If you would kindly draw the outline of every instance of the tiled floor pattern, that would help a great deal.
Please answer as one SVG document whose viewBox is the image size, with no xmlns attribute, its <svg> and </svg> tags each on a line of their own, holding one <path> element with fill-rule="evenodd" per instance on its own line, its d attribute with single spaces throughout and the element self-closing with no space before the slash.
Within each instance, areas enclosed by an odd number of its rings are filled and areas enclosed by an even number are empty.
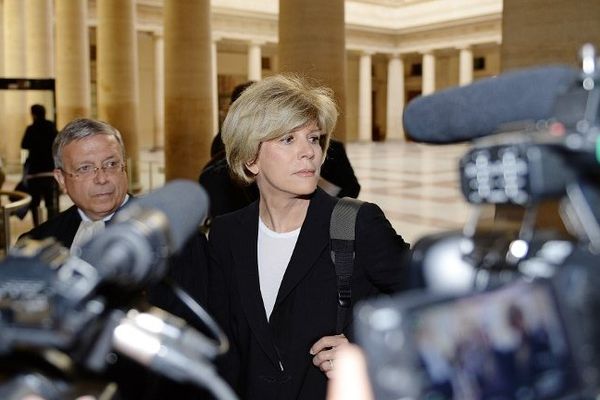
<svg viewBox="0 0 600 400">
<path fill-rule="evenodd" d="M 463 199 L 458 188 L 458 160 L 467 148 L 463 145 L 434 146 L 398 141 L 389 141 L 374 143 L 352 143 L 347 145 L 347 152 L 362 187 L 359 199 L 377 203 L 382 208 L 396 230 L 409 242 L 413 243 L 423 235 L 462 227 L 467 218 L 469 207 Z M 164 183 L 163 168 L 163 152 L 143 151 L 140 157 L 141 182 L 144 191 L 159 187 Z M 21 233 L 31 228 L 31 217 L 27 216 L 23 221 L 12 215 L 11 220 L 12 242 Z M 18 176 L 9 175 L 3 187 L 4 191 L 12 189 L 18 180 Z M 67 208 L 71 203 L 64 194 L 61 198 L 61 209 Z"/>
<path fill-rule="evenodd" d="M 467 217 L 469 207 L 463 200 L 458 187 L 458 160 L 465 150 L 465 146 L 436 146 L 392 141 L 380 143 L 355 143 L 347 146 L 347 151 L 362 187 L 359 198 L 376 203 L 382 208 L 396 230 L 409 242 L 413 243 L 423 235 L 462 227 Z"/>
</svg>

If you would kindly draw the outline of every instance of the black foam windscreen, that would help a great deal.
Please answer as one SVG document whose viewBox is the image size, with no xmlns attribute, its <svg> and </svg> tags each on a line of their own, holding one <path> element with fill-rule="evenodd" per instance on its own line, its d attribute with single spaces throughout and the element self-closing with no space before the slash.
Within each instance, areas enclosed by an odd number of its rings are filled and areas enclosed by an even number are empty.
<svg viewBox="0 0 600 400">
<path fill-rule="evenodd" d="M 135 207 L 143 209 L 156 210 L 163 213 L 169 222 L 169 229 L 174 252 L 180 250 L 191 234 L 203 222 L 207 215 L 209 202 L 208 197 L 204 189 L 195 182 L 181 179 L 169 182 L 163 187 L 152 192 L 146 196 L 136 199 L 131 203 L 131 207 Z M 129 218 L 128 207 L 123 210 L 123 214 L 119 213 L 119 221 L 122 217 L 125 219 Z"/>
<path fill-rule="evenodd" d="M 416 142 L 443 144 L 466 141 L 495 133 L 499 127 L 505 124 L 524 121 L 536 121 L 553 117 L 556 100 L 574 84 L 579 75 L 577 70 L 566 66 L 557 65 L 517 70 L 477 81 L 469 85 L 442 90 L 431 95 L 416 98 L 407 105 L 403 117 L 404 130 L 409 137 Z"/>
<path fill-rule="evenodd" d="M 209 203 L 207 194 L 195 181 L 175 180 L 143 197 L 134 199 L 116 215 L 115 220 L 106 230 L 94 237 L 82 247 L 81 258 L 94 266 L 105 280 L 136 288 L 143 287 L 149 283 L 156 282 L 162 278 L 167 270 L 167 258 L 182 249 L 190 236 L 197 232 L 207 213 Z"/>
</svg>

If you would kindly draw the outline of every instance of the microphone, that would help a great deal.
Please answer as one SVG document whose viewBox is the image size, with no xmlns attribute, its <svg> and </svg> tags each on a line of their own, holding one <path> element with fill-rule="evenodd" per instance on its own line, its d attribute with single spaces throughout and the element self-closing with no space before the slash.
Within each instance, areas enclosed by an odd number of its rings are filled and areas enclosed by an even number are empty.
<svg viewBox="0 0 600 400">
<path fill-rule="evenodd" d="M 229 400 L 237 400 L 236 394 L 217 373 L 216 368 L 209 362 L 227 349 L 221 350 L 215 342 L 209 340 L 202 334 L 190 327 L 182 320 L 156 308 L 152 308 L 147 312 L 141 313 L 136 310 L 131 310 L 126 314 L 121 315 L 115 314 L 118 322 L 113 331 L 111 341 L 114 349 L 152 370 L 157 372 L 177 382 L 191 383 L 200 388 L 206 388 L 213 394 L 216 399 Z"/>
<path fill-rule="evenodd" d="M 82 247 L 81 259 L 96 267 L 101 278 L 124 286 L 142 287 L 158 282 L 166 274 L 168 257 L 174 253 L 178 252 L 206 217 L 209 203 L 207 194 L 196 182 L 184 180 L 176 180 L 168 183 L 163 187 L 141 198 L 133 200 L 116 215 L 113 223 Z"/>
<path fill-rule="evenodd" d="M 495 77 L 483 79 L 466 86 L 443 90 L 427 96 L 417 98 L 408 103 L 403 115 L 404 129 L 409 138 L 417 142 L 440 144 L 456 143 L 489 135 L 496 132 L 499 126 L 513 122 L 544 120 L 554 116 L 556 102 L 576 81 L 580 76 L 578 70 L 565 66 L 556 65 L 512 71 Z"/>
<path fill-rule="evenodd" d="M 171 368 L 165 368 L 172 378 L 178 380 L 185 371 L 173 370 L 174 366 L 186 369 L 189 363 L 178 364 L 179 360 L 184 357 L 193 360 L 212 359 L 220 353 L 217 346 L 193 328 L 187 326 L 183 320 L 157 308 L 152 308 L 146 312 L 140 312 L 133 309 L 123 316 L 113 331 L 112 342 L 115 349 L 145 366 L 155 367 L 160 370 L 159 365 L 161 361 L 171 366 Z"/>
</svg>

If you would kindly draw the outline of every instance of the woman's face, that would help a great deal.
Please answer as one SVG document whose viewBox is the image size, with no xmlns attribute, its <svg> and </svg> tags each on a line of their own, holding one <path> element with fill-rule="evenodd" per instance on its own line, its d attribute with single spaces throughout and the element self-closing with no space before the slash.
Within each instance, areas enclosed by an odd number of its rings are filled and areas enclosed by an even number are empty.
<svg viewBox="0 0 600 400">
<path fill-rule="evenodd" d="M 255 175 L 257 184 L 262 196 L 279 195 L 285 195 L 293 197 L 308 195 L 314 192 L 318 183 L 323 154 L 320 144 L 320 138 L 322 134 L 316 123 L 312 122 L 279 138 L 262 143 L 256 160 L 247 167 Z"/>
</svg>

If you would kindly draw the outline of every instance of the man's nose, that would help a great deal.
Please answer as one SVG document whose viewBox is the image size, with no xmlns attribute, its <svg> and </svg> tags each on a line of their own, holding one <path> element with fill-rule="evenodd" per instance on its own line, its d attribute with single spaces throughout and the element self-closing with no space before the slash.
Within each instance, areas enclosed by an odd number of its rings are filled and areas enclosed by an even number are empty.
<svg viewBox="0 0 600 400">
<path fill-rule="evenodd" d="M 98 182 L 103 182 L 107 181 L 108 175 L 108 174 L 104 168 L 100 167 L 96 167 L 94 170 L 94 180 Z"/>
</svg>

